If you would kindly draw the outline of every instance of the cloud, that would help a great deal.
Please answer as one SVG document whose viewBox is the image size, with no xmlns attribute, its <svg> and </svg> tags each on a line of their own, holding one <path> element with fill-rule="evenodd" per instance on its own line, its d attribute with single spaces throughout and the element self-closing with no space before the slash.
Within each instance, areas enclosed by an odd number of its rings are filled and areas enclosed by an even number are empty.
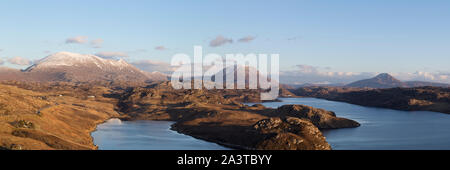
<svg viewBox="0 0 450 170">
<path fill-rule="evenodd" d="M 31 63 L 31 61 L 25 58 L 17 56 L 18 57 L 15 57 L 8 59 L 8 62 L 12 64 L 19 65 L 30 65 Z"/>
<path fill-rule="evenodd" d="M 140 61 L 132 62 L 131 64 L 142 70 L 149 72 L 155 72 L 155 71 L 163 73 L 170 73 L 174 71 L 176 67 L 170 65 L 169 63 L 160 61 L 148 60 L 142 60 Z"/>
<path fill-rule="evenodd" d="M 88 41 L 88 37 L 86 36 L 75 36 L 77 37 L 73 37 L 66 39 L 65 43 L 68 44 L 74 43 L 79 44 L 83 44 L 87 42 Z"/>
<path fill-rule="evenodd" d="M 329 67 L 320 67 L 308 65 L 296 65 L 294 68 L 286 71 L 280 71 L 280 82 L 288 84 L 303 84 L 307 83 L 322 84 L 325 82 L 331 84 L 345 84 L 364 79 L 372 78 L 380 73 L 375 72 L 354 72 L 334 71 Z M 418 71 L 410 73 L 400 72 L 396 72 L 388 73 L 396 78 L 402 81 L 425 81 L 429 82 L 450 83 L 450 73 L 446 72 L 433 72 Z"/>
<path fill-rule="evenodd" d="M 421 71 L 417 71 L 413 73 L 406 73 L 402 72 L 398 73 L 390 73 L 390 74 L 399 79 L 405 81 L 428 81 L 433 82 L 450 83 L 450 73 L 440 72 L 429 72 Z"/>
<path fill-rule="evenodd" d="M 288 84 L 303 84 L 307 83 L 322 84 L 344 84 L 359 80 L 364 79 L 370 78 L 376 75 L 378 73 L 362 72 L 353 72 L 331 71 L 331 67 L 320 67 L 308 65 L 296 65 L 293 69 L 286 71 L 280 71 L 280 82 Z"/>
<path fill-rule="evenodd" d="M 256 37 L 252 36 L 248 36 L 244 37 L 238 40 L 240 42 L 249 42 L 253 41 Z"/>
<path fill-rule="evenodd" d="M 210 46 L 213 47 L 217 47 L 223 45 L 227 43 L 232 43 L 233 41 L 234 40 L 230 39 L 224 37 L 220 35 L 218 36 L 214 39 L 210 41 Z"/>
<path fill-rule="evenodd" d="M 128 54 L 121 52 L 98 52 L 100 53 L 96 53 L 95 55 L 101 57 L 101 58 L 110 59 L 124 58 L 129 57 Z"/>
<path fill-rule="evenodd" d="M 90 43 L 93 48 L 101 48 L 104 41 L 102 41 L 104 40 L 100 38 L 98 39 L 92 40 Z"/>
<path fill-rule="evenodd" d="M 166 47 L 162 46 L 159 46 L 155 47 L 155 50 L 160 50 L 161 51 L 166 50 Z"/>
<path fill-rule="evenodd" d="M 334 76 L 349 76 L 360 75 L 360 73 L 350 72 L 338 72 L 328 71 L 332 69 L 329 67 L 319 67 L 307 65 L 296 65 L 297 69 L 299 69 L 295 71 L 302 74 L 308 74 L 324 76 L 329 76 L 327 77 Z"/>
<path fill-rule="evenodd" d="M 318 72 L 318 67 L 316 67 L 308 65 L 297 65 L 296 68 L 297 66 L 299 70 L 297 71 L 304 73 L 318 73 L 319 71 Z"/>
</svg>

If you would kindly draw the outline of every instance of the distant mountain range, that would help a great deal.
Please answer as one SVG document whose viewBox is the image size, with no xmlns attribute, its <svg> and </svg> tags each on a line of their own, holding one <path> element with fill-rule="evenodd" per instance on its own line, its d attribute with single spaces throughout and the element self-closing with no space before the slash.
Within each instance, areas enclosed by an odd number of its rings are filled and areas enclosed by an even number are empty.
<svg viewBox="0 0 450 170">
<path fill-rule="evenodd" d="M 361 80 L 345 85 L 347 87 L 369 88 L 385 88 L 406 87 L 421 87 L 425 86 L 444 87 L 450 87 L 450 85 L 449 84 L 439 83 L 430 82 L 416 81 L 404 81 L 406 82 L 401 81 L 386 73 L 382 73 L 373 78 Z"/>
<path fill-rule="evenodd" d="M 422 87 L 426 86 L 439 87 L 450 87 L 450 84 L 440 83 L 431 82 L 419 81 L 401 81 L 399 80 L 387 73 L 382 73 L 370 79 L 365 79 L 357 81 L 347 84 L 342 83 L 340 84 L 320 84 L 308 83 L 297 85 L 288 85 L 291 87 L 295 89 L 305 87 L 344 87 L 365 88 L 385 88 L 406 87 L 404 88 L 411 87 Z"/>
<path fill-rule="evenodd" d="M 135 82 L 142 81 L 160 81 L 167 80 L 166 75 L 158 72 L 151 73 L 145 72 L 137 68 L 123 60 L 114 60 L 106 59 L 93 55 L 88 55 L 66 52 L 60 52 L 48 56 L 40 60 L 31 66 L 24 70 L 20 70 L 5 68 L 0 69 L 0 80 L 18 80 L 41 81 L 56 81 L 79 82 L 102 81 L 110 82 L 121 81 L 131 81 Z"/>
<path fill-rule="evenodd" d="M 105 81 L 103 82 L 134 82 L 157 81 L 164 81 L 168 80 L 168 75 L 158 72 L 149 73 L 141 70 L 123 60 L 116 60 L 106 59 L 93 55 L 88 55 L 66 52 L 58 52 L 41 59 L 31 66 L 24 70 L 15 69 L 4 67 L 0 67 L 0 80 L 35 81 L 55 81 L 78 82 Z M 419 81 L 401 81 L 386 73 L 382 73 L 373 78 L 361 80 L 347 84 L 313 84 L 293 85 L 285 86 L 294 89 L 301 87 L 317 87 L 321 86 L 336 87 L 376 88 L 411 87 L 433 86 L 436 87 L 450 87 L 449 84 L 429 82 Z M 236 68 L 221 71 L 217 74 L 229 75 L 235 74 Z M 256 74 L 260 72 L 255 68 L 243 67 L 248 78 L 250 71 Z M 248 84 L 249 82 L 246 78 L 245 82 Z M 224 77 L 224 82 L 226 81 Z"/>
</svg>

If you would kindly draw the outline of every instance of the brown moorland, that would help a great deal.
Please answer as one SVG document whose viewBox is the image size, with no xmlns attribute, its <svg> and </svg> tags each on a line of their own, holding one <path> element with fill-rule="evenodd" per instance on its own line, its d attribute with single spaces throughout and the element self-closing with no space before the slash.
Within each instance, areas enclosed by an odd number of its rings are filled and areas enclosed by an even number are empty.
<svg viewBox="0 0 450 170">
<path fill-rule="evenodd" d="M 114 116 L 118 116 L 118 114 L 114 109 L 114 105 L 110 103 L 96 101 L 91 99 L 82 99 L 66 95 L 74 92 L 62 90 L 58 92 L 37 92 L 20 88 L 13 86 L 0 84 L 0 147 L 4 149 L 24 149 L 28 150 L 43 149 L 64 149 L 75 150 L 96 149 L 89 133 L 95 130 L 96 125 Z"/>
</svg>

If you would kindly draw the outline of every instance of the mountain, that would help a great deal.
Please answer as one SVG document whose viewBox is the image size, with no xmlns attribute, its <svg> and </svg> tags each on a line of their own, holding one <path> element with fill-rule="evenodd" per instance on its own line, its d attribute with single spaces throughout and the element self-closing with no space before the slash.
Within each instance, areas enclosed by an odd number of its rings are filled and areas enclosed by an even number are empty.
<svg viewBox="0 0 450 170">
<path fill-rule="evenodd" d="M 12 79 L 11 75 L 16 75 L 20 77 L 19 80 L 48 81 L 88 82 L 95 81 L 118 82 L 126 82 L 130 81 L 135 82 L 167 80 L 166 76 L 162 74 L 145 72 L 137 68 L 123 60 L 114 60 L 106 59 L 93 55 L 88 55 L 66 52 L 59 52 L 45 57 L 26 69 L 20 72 L 14 71 L 3 71 L 0 78 L 7 79 Z"/>
<path fill-rule="evenodd" d="M 345 87 L 369 88 L 385 88 L 406 87 L 422 87 L 426 86 L 441 87 L 450 87 L 450 85 L 449 84 L 441 83 L 428 82 L 418 81 L 409 81 L 403 82 L 395 78 L 387 73 L 382 73 L 373 78 L 358 81 L 345 85 Z"/>
<path fill-rule="evenodd" d="M 400 87 L 404 87 L 407 85 L 406 84 L 390 75 L 386 73 L 382 73 L 373 78 L 367 79 L 362 80 L 351 83 L 346 85 L 348 87 L 353 87 L 366 88 L 364 87 L 371 88 L 389 88 Z"/>
<path fill-rule="evenodd" d="M 170 75 L 156 71 L 150 72 L 143 71 L 143 73 L 147 76 L 149 80 L 154 81 L 166 81 L 168 80 Z"/>
<path fill-rule="evenodd" d="M 21 71 L 22 70 L 12 68 L 4 67 L 0 67 L 0 80 L 20 80 L 27 81 L 42 80 L 42 78 L 34 76 L 29 75 L 31 74 L 26 74 Z"/>
<path fill-rule="evenodd" d="M 248 89 L 250 85 L 250 77 L 251 77 L 255 78 L 256 82 L 256 86 L 259 88 L 261 85 L 265 87 L 269 87 L 271 84 L 271 82 L 267 82 L 259 81 L 259 76 L 260 72 L 257 68 L 248 66 L 238 65 L 233 65 L 235 66 L 230 66 L 220 70 L 216 73 L 213 75 L 211 75 L 211 80 L 214 81 L 216 76 L 223 76 L 222 81 L 224 83 L 225 88 L 227 80 L 230 82 L 234 83 L 234 88 L 237 88 L 238 76 L 238 68 L 244 70 L 244 75 L 240 75 L 243 79 L 244 77 L 245 88 Z M 270 75 L 266 75 L 269 81 L 270 79 Z M 227 79 L 227 78 L 231 78 L 232 79 Z M 273 83 L 277 83 L 279 82 L 275 82 Z"/>
</svg>

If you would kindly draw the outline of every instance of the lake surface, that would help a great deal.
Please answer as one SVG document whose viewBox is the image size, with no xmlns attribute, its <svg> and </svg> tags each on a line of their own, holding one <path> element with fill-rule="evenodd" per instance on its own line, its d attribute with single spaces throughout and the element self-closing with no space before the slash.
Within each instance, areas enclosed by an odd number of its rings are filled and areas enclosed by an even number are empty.
<svg viewBox="0 0 450 170">
<path fill-rule="evenodd" d="M 333 149 L 338 150 L 402 150 L 406 149 L 419 150 L 450 150 L 450 114 L 425 111 L 401 111 L 388 109 L 367 107 L 340 102 L 330 101 L 313 98 L 281 98 L 282 102 L 261 103 L 267 107 L 271 107 L 275 108 L 287 104 L 302 104 L 333 111 L 340 117 L 352 119 L 361 123 L 361 127 L 355 128 L 328 130 L 323 132 Z"/>
<path fill-rule="evenodd" d="M 450 150 L 450 115 L 441 113 L 424 111 L 414 111 L 410 112 L 379 108 L 366 107 L 345 103 L 312 98 L 281 98 L 282 102 L 278 102 L 262 103 L 264 106 L 275 108 L 287 104 L 302 104 L 333 111 L 340 117 L 352 119 L 362 124 L 357 128 L 327 130 L 323 132 L 333 149 L 338 150 L 399 150 L 408 149 L 419 150 L 423 149 L 440 150 Z M 112 119 L 98 126 L 96 131 L 92 133 L 94 139 L 94 143 L 99 146 L 99 149 L 114 150 L 222 150 L 227 148 L 219 145 L 201 140 L 170 130 L 170 126 L 174 122 L 164 121 L 121 121 L 118 119 Z"/>
<path fill-rule="evenodd" d="M 229 149 L 214 143 L 208 142 L 178 133 L 175 131 L 170 130 L 170 126 L 175 122 L 165 121 L 121 121 L 118 119 L 111 119 L 106 122 L 97 126 L 97 130 L 91 134 L 94 140 L 94 143 L 102 150 L 227 150 Z"/>
</svg>

